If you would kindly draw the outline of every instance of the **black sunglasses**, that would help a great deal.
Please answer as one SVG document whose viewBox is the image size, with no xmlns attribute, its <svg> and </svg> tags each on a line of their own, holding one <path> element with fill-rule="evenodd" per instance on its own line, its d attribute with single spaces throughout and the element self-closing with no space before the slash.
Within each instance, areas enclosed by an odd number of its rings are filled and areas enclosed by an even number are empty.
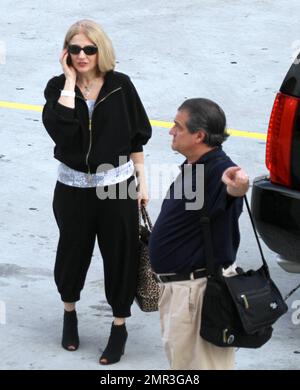
<svg viewBox="0 0 300 390">
<path fill-rule="evenodd" d="M 97 47 L 92 45 L 88 45 L 83 47 L 81 47 L 77 45 L 69 45 L 68 47 L 68 51 L 70 54 L 77 55 L 83 50 L 85 54 L 89 56 L 97 53 L 98 49 Z"/>
</svg>

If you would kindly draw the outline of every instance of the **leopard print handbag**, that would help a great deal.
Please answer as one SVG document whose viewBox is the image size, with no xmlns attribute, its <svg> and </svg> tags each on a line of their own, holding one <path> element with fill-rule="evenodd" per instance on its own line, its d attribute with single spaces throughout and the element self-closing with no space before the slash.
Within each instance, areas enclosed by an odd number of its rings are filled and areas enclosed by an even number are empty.
<svg viewBox="0 0 300 390">
<path fill-rule="evenodd" d="M 152 271 L 149 258 L 148 247 L 149 238 L 152 230 L 152 224 L 148 214 L 144 206 L 142 205 L 140 213 L 140 220 L 139 227 L 140 225 L 139 252 L 139 263 L 137 283 L 137 288 L 136 293 L 135 300 L 141 310 L 145 312 L 152 312 L 158 310 L 158 303 L 160 292 L 159 285 L 155 279 L 153 271 Z M 141 220 L 141 216 L 143 220 L 144 225 L 142 225 Z"/>
</svg>

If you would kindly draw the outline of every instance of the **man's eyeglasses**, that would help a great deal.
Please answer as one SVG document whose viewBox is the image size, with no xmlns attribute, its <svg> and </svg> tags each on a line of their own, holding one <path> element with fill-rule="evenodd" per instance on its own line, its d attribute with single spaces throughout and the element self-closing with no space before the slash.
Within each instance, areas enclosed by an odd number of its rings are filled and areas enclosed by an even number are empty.
<svg viewBox="0 0 300 390">
<path fill-rule="evenodd" d="M 77 45 L 69 45 L 68 47 L 68 51 L 70 54 L 77 55 L 83 50 L 85 54 L 89 56 L 97 53 L 98 49 L 97 47 L 92 45 L 88 45 L 83 47 L 81 47 Z"/>
</svg>

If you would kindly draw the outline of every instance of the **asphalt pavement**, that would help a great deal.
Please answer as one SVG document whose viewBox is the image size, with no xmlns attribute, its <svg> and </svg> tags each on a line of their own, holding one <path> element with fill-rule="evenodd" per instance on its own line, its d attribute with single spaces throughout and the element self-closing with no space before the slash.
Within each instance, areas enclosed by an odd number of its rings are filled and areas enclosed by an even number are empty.
<svg viewBox="0 0 300 390">
<path fill-rule="evenodd" d="M 173 173 L 184 158 L 171 150 L 167 123 L 173 120 L 177 108 L 184 99 L 191 97 L 207 97 L 219 103 L 227 115 L 228 125 L 231 129 L 260 134 L 253 137 L 247 133 L 229 138 L 224 147 L 235 162 L 246 169 L 251 179 L 266 172 L 264 163 L 265 145 L 264 138 L 274 97 L 300 45 L 299 23 L 300 5 L 299 0 L 254 0 L 150 1 L 130 0 L 84 1 L 78 0 L 42 1 L 0 0 L 0 240 L 1 246 L 0 271 L 0 370 L 37 370 L 56 369 L 79 370 L 102 370 L 107 368 L 98 365 L 98 358 L 106 344 L 113 316 L 104 296 L 102 260 L 98 249 L 95 250 L 82 298 L 78 305 L 80 341 L 79 351 L 69 353 L 60 347 L 63 309 L 53 279 L 53 270 L 58 234 L 52 211 L 52 198 L 56 178 L 57 162 L 53 158 L 53 144 L 42 125 L 39 107 L 44 104 L 43 91 L 48 79 L 61 72 L 58 60 L 66 30 L 76 20 L 86 18 L 97 20 L 112 39 L 117 55 L 117 70 L 129 74 L 135 84 L 151 120 L 164 122 L 153 127 L 153 137 L 145 149 L 151 200 L 149 210 L 153 223 L 159 212 L 165 189 L 173 175 L 165 176 L 159 184 L 155 169 Z M 300 291 L 289 299 L 289 312 L 275 324 L 274 337 L 260 350 L 238 350 L 236 369 L 266 370 L 273 369 L 300 369 Z M 161 341 L 158 313 L 143 313 L 134 304 L 132 317 L 128 321 L 129 336 L 125 354 L 119 363 L 108 368 L 112 370 L 163 370 L 168 368 Z M 259 255 L 248 218 L 244 212 L 241 221 L 242 238 L 238 260 L 245 267 L 259 266 Z M 299 275 L 290 275 L 281 270 L 276 263 L 276 255 L 263 246 L 274 277 L 284 295 L 299 282 Z"/>
</svg>

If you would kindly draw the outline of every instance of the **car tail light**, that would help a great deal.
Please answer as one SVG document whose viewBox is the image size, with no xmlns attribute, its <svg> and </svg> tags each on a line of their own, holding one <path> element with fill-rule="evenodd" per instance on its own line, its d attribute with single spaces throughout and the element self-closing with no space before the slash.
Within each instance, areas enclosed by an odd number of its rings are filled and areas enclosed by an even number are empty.
<svg viewBox="0 0 300 390">
<path fill-rule="evenodd" d="M 276 96 L 271 115 L 268 130 L 266 150 L 266 165 L 270 173 L 270 178 L 271 182 L 289 187 L 292 185 L 291 172 L 291 155 L 293 135 L 296 118 L 299 106 L 300 99 L 295 97 L 283 94 L 279 92 Z"/>
</svg>

